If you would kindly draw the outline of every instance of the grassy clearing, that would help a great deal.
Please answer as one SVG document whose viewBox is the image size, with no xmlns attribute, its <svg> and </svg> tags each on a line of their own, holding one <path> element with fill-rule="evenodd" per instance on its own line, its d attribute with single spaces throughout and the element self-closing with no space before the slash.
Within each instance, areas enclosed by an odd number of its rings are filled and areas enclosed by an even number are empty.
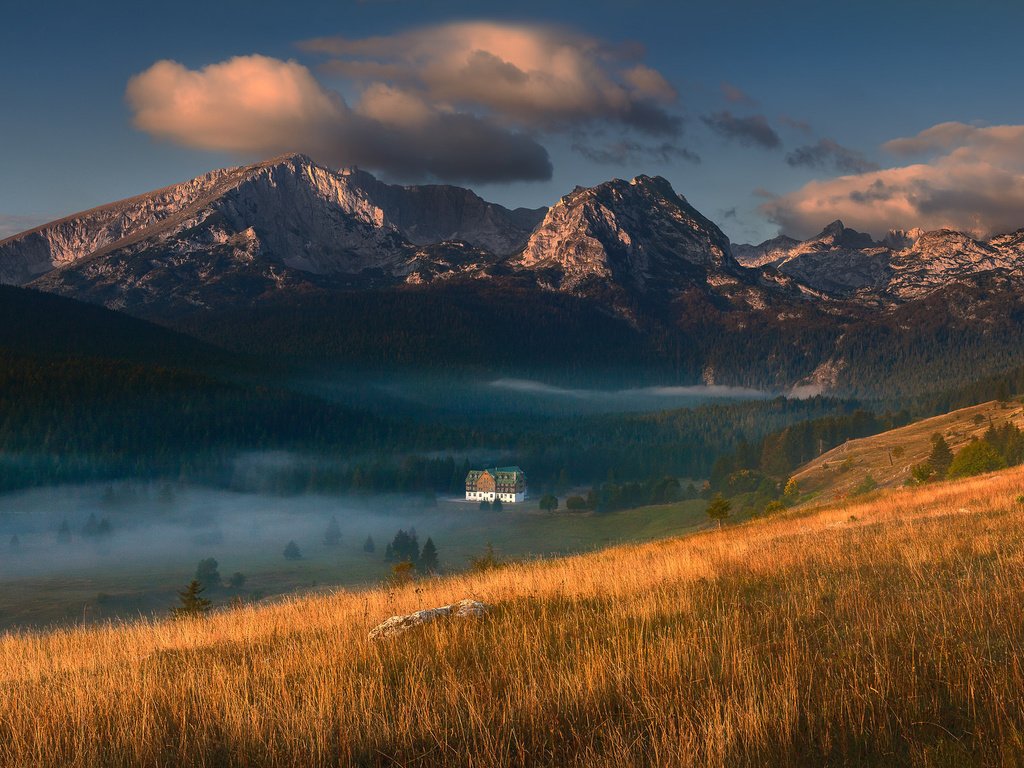
<svg viewBox="0 0 1024 768">
<path fill-rule="evenodd" d="M 219 613 L 205 620 L 129 624 L 0 637 L 0 761 L 5 765 L 125 766 L 515 765 L 588 766 L 1021 765 L 1024 761 L 1024 602 L 1024 513 L 1014 500 L 1024 491 L 1024 469 L 907 490 L 859 503 L 798 512 L 680 538 L 422 582 L 401 589 L 347 592 Z M 379 644 L 366 640 L 367 630 L 386 617 L 471 596 L 495 606 L 485 619 L 432 625 Z"/>
<path fill-rule="evenodd" d="M 465 570 L 471 557 L 479 555 L 490 541 L 501 558 L 524 559 L 590 551 L 616 543 L 651 540 L 692 530 L 706 523 L 703 500 L 603 514 L 539 511 L 535 501 L 496 512 L 481 512 L 475 504 L 441 500 L 436 507 L 424 508 L 419 498 L 389 497 L 302 499 L 257 497 L 259 516 L 274 515 L 274 524 L 258 534 L 238 522 L 211 529 L 223 534 L 215 543 L 197 544 L 176 528 L 162 528 L 155 548 L 99 544 L 78 538 L 69 547 L 56 544 L 51 530 L 23 536 L 19 553 L 0 552 L 0 630 L 166 614 L 176 602 L 176 592 L 190 580 L 200 559 L 216 557 L 224 579 L 239 570 L 248 577 L 243 591 L 228 590 L 208 596 L 223 604 L 236 595 L 246 600 L 335 587 L 360 587 L 382 582 L 392 569 L 384 560 L 384 547 L 399 528 L 416 527 L 422 545 L 429 535 L 440 549 L 442 566 L 448 570 Z M 143 502 L 111 516 L 118 531 L 138 524 L 133 540 L 142 540 L 147 522 L 155 522 L 154 511 Z M 244 509 L 248 496 L 243 493 L 202 497 L 192 505 L 215 516 L 223 495 Z M 336 515 L 344 536 L 339 546 L 325 547 L 321 536 L 331 515 Z M 289 539 L 296 539 L 304 557 L 298 561 L 285 561 L 281 552 Z M 367 535 L 372 535 L 378 551 L 369 555 L 362 548 Z M 70 515 L 77 529 L 85 514 Z M 186 505 L 178 516 L 191 514 L 192 506 Z M 164 546 L 168 535 L 175 544 Z"/>
<path fill-rule="evenodd" d="M 802 493 L 817 501 L 835 501 L 844 498 L 871 476 L 880 488 L 902 486 L 908 479 L 913 466 L 926 460 L 931 450 L 931 436 L 936 433 L 942 434 L 954 453 L 975 437 L 981 438 L 991 423 L 998 427 L 1010 422 L 1024 428 L 1024 409 L 1020 402 L 999 403 L 992 401 L 919 421 L 904 427 L 868 437 L 852 440 L 829 451 L 793 472 Z"/>
</svg>

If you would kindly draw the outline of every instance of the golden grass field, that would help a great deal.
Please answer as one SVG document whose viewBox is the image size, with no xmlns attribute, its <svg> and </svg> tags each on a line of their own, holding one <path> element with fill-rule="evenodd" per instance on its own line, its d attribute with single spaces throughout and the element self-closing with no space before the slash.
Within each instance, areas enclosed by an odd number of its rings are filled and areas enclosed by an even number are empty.
<svg viewBox="0 0 1024 768">
<path fill-rule="evenodd" d="M 849 441 L 827 452 L 796 470 L 793 475 L 803 493 L 812 495 L 815 500 L 837 500 L 846 496 L 870 474 L 880 487 L 901 487 L 911 476 L 911 467 L 928 459 L 931 449 L 931 436 L 936 433 L 942 434 L 954 453 L 976 437 L 980 439 L 991 423 L 998 427 L 1010 422 L 1024 429 L 1024 407 L 1017 401 L 1002 403 L 991 401 L 919 421 L 900 428 L 875 435 Z"/>
<path fill-rule="evenodd" d="M 144 622 L 0 637 L 0 762 L 5 766 L 616 766 L 891 766 L 1024 765 L 1024 511 L 1016 500 L 1024 491 L 1024 468 L 982 477 L 894 492 L 860 503 L 800 511 L 654 543 L 616 547 L 593 554 L 424 581 L 391 591 L 344 592 L 219 613 L 204 620 Z M 430 625 L 381 643 L 367 641 L 367 630 L 390 615 L 443 604 L 473 596 L 495 607 L 486 618 Z"/>
</svg>

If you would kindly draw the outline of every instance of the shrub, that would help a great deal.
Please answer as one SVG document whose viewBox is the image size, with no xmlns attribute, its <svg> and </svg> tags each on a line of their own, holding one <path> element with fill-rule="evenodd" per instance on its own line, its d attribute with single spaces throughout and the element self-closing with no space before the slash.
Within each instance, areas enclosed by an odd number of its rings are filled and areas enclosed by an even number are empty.
<svg viewBox="0 0 1024 768">
<path fill-rule="evenodd" d="M 947 476 L 953 478 L 968 477 L 1004 468 L 1006 463 L 996 450 L 986 441 L 974 440 L 962 448 L 956 455 L 949 467 Z"/>
<path fill-rule="evenodd" d="M 399 587 L 409 584 L 414 578 L 416 568 L 415 564 L 410 561 L 406 560 L 393 565 L 389 582 L 392 586 Z"/>
<path fill-rule="evenodd" d="M 482 555 L 471 557 L 469 562 L 471 571 L 480 573 L 496 569 L 502 566 L 503 564 L 496 555 L 492 544 L 488 542 Z"/>
<path fill-rule="evenodd" d="M 589 509 L 587 501 L 584 497 L 577 495 L 567 497 L 565 504 L 567 510 L 572 511 L 585 511 Z"/>
</svg>

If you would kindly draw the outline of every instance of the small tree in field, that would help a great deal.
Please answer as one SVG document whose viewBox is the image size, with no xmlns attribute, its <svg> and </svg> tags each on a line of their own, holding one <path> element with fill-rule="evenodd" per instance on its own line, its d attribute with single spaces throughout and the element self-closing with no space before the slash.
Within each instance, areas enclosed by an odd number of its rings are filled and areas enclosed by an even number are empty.
<svg viewBox="0 0 1024 768">
<path fill-rule="evenodd" d="M 243 587 L 246 582 L 246 576 L 240 572 L 236 572 L 231 575 L 228 583 L 232 588 L 239 589 Z"/>
<path fill-rule="evenodd" d="M 491 510 L 495 512 L 499 512 L 503 510 L 503 505 L 501 499 L 495 498 L 491 505 Z"/>
<path fill-rule="evenodd" d="M 436 573 L 439 568 L 439 562 L 437 549 L 432 539 L 428 537 L 423 547 L 417 566 L 417 570 L 424 574 L 429 574 Z"/>
<path fill-rule="evenodd" d="M 364 543 L 362 548 L 364 552 L 371 553 L 375 553 L 375 544 L 372 536 L 368 536 Z"/>
<path fill-rule="evenodd" d="M 294 540 L 288 542 L 283 552 L 284 558 L 288 560 L 293 561 L 302 559 L 302 555 L 300 549 Z"/>
<path fill-rule="evenodd" d="M 207 558 L 202 560 L 198 563 L 194 578 L 197 581 L 202 585 L 204 589 L 217 589 L 221 584 L 221 578 L 218 561 L 214 558 Z"/>
<path fill-rule="evenodd" d="M 785 485 L 783 493 L 786 503 L 793 504 L 797 499 L 800 492 L 797 481 L 791 477 Z"/>
<path fill-rule="evenodd" d="M 552 494 L 546 494 L 539 500 L 539 506 L 543 511 L 552 512 L 558 509 L 559 503 L 557 497 Z"/>
<path fill-rule="evenodd" d="M 211 606 L 211 602 L 201 596 L 205 589 L 198 580 L 193 579 L 185 589 L 178 593 L 179 599 L 179 604 L 173 611 L 174 616 L 180 618 L 201 617 L 207 614 Z"/>
<path fill-rule="evenodd" d="M 731 504 L 721 493 L 717 493 L 710 501 L 706 510 L 706 513 L 711 520 L 716 520 L 720 528 L 724 519 L 729 517 L 731 510 Z"/>
<path fill-rule="evenodd" d="M 323 538 L 324 544 L 327 546 L 337 546 L 341 541 L 342 535 L 336 516 L 333 515 L 325 531 Z"/>
<path fill-rule="evenodd" d="M 942 435 L 938 433 L 934 433 L 931 438 L 932 445 L 932 449 L 928 459 L 928 463 L 934 470 L 936 475 L 940 478 L 945 477 L 950 466 L 953 460 L 953 454 L 948 444 Z"/>
</svg>

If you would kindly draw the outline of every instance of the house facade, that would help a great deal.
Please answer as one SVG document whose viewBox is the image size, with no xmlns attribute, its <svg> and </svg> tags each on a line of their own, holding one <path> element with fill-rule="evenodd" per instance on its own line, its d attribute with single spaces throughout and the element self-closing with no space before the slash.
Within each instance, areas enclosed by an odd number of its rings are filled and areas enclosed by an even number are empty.
<svg viewBox="0 0 1024 768">
<path fill-rule="evenodd" d="M 466 477 L 466 501 L 485 501 L 492 502 L 499 499 L 502 503 L 518 503 L 526 500 L 526 480 L 525 473 L 517 466 L 471 470 Z"/>
</svg>

